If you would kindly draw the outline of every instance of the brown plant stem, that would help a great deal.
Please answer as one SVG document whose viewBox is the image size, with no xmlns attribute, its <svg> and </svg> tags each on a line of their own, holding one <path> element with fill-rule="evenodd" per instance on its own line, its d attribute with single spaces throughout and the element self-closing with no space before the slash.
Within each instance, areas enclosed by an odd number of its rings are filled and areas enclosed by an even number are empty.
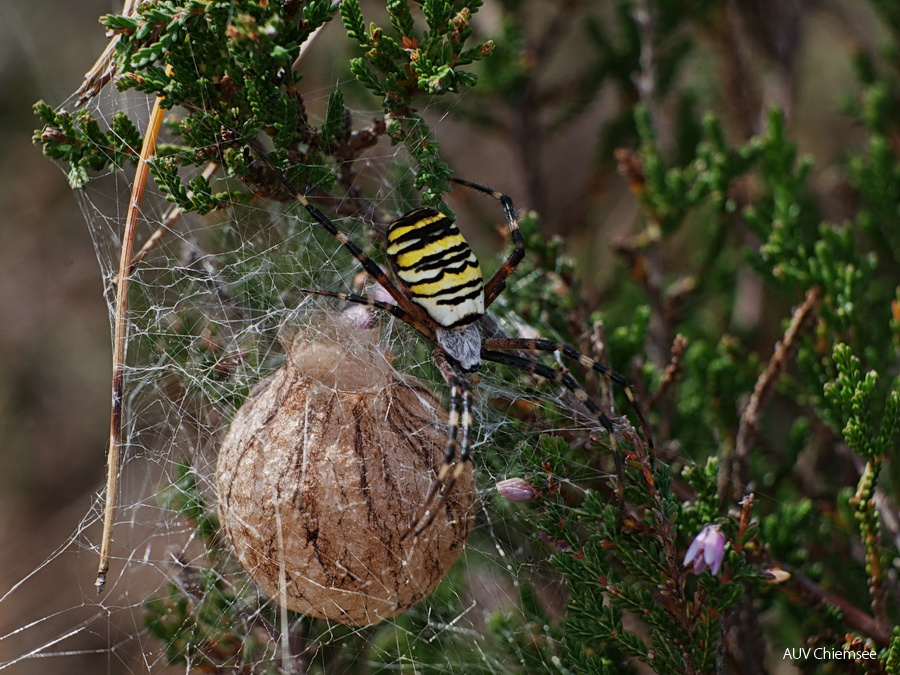
<svg viewBox="0 0 900 675">
<path fill-rule="evenodd" d="M 804 302 L 794 311 L 790 324 L 781 341 L 777 344 L 766 368 L 758 379 L 748 402 L 742 413 L 732 456 L 721 463 L 718 480 L 718 494 L 722 503 L 730 499 L 739 500 L 746 491 L 746 486 L 749 481 L 748 468 L 750 453 L 759 430 L 761 413 L 774 392 L 778 380 L 795 353 L 799 336 L 814 316 L 814 310 L 821 294 L 820 288 L 812 288 L 807 293 Z"/>
</svg>

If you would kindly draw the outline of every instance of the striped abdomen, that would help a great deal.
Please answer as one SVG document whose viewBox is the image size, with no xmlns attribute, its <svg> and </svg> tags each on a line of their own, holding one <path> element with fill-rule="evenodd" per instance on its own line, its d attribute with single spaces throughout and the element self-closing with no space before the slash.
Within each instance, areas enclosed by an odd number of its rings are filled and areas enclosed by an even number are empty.
<svg viewBox="0 0 900 675">
<path fill-rule="evenodd" d="M 482 275 L 479 263 L 460 231 L 450 218 L 428 207 L 414 210 L 392 221 L 388 227 L 386 251 L 396 274 L 406 287 L 412 300 L 423 308 L 434 321 L 445 328 L 454 328 L 471 323 L 484 315 L 484 297 Z"/>
</svg>

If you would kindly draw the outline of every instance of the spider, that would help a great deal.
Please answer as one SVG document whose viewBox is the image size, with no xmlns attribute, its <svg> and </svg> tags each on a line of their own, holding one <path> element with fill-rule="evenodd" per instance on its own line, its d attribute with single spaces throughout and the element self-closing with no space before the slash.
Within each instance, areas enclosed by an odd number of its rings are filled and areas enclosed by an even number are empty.
<svg viewBox="0 0 900 675">
<path fill-rule="evenodd" d="M 506 281 L 525 256 L 525 246 L 512 198 L 489 187 L 455 177 L 453 182 L 496 199 L 503 209 L 514 248 L 497 272 L 484 284 L 478 260 L 452 219 L 430 207 L 419 207 L 389 222 L 386 252 L 396 283 L 321 211 L 310 203 L 259 151 L 259 155 L 299 204 L 355 257 L 366 272 L 390 294 L 396 305 L 357 294 L 308 289 L 299 290 L 387 311 L 436 345 L 432 359 L 450 389 L 447 443 L 443 462 L 421 511 L 406 534 L 420 535 L 434 518 L 437 497 L 448 494 L 471 460 L 472 411 L 473 387 L 465 375 L 477 371 L 483 360 L 507 365 L 563 385 L 593 414 L 609 435 L 620 476 L 621 470 L 613 423 L 570 374 L 508 351 L 538 351 L 559 353 L 596 372 L 623 389 L 638 419 L 652 455 L 653 443 L 648 424 L 625 377 L 567 344 L 543 338 L 483 338 L 477 324 L 506 286 Z"/>
</svg>

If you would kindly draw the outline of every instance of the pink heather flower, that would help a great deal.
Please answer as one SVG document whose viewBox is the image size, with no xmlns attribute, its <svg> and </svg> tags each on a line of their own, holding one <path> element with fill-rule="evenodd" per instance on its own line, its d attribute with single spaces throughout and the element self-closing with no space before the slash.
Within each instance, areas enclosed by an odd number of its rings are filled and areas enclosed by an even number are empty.
<svg viewBox="0 0 900 675">
<path fill-rule="evenodd" d="M 504 498 L 511 502 L 522 502 L 529 501 L 538 496 L 538 489 L 532 484 L 519 477 L 514 477 L 498 482 L 495 487 Z"/>
<path fill-rule="evenodd" d="M 724 555 L 726 540 L 724 535 L 717 525 L 706 525 L 692 542 L 685 556 L 683 565 L 693 564 L 693 573 L 698 574 L 707 569 L 715 576 L 718 572 L 724 559 Z"/>
<path fill-rule="evenodd" d="M 540 531 L 539 534 L 540 538 L 546 542 L 551 543 L 557 548 L 561 550 L 568 550 L 570 547 L 567 541 L 563 540 L 553 540 L 551 536 L 544 531 Z"/>
</svg>

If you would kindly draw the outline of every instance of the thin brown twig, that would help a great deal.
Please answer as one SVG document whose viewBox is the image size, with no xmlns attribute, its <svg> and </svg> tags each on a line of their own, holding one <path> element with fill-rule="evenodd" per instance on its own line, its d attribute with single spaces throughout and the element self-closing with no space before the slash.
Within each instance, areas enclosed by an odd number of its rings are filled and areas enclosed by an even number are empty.
<svg viewBox="0 0 900 675">
<path fill-rule="evenodd" d="M 114 34 L 100 56 L 91 68 L 86 72 L 83 82 L 73 94 L 76 99 L 76 107 L 80 106 L 89 99 L 95 96 L 112 78 L 115 73 L 115 66 L 111 63 L 119 40 L 119 34 Z M 125 0 L 121 13 L 125 16 L 132 16 L 138 4 L 138 0 Z"/>
<path fill-rule="evenodd" d="M 890 642 L 890 631 L 885 629 L 872 617 L 852 604 L 842 596 L 832 591 L 825 589 L 815 582 L 799 573 L 793 572 L 792 577 L 792 586 L 795 592 L 808 603 L 814 604 L 825 603 L 838 607 L 849 626 L 874 640 L 879 647 L 887 647 Z"/>
<path fill-rule="evenodd" d="M 640 102 L 645 106 L 652 119 L 654 115 L 654 101 L 656 93 L 656 57 L 654 40 L 655 16 L 651 3 L 647 0 L 638 0 L 632 14 L 639 33 L 640 48 L 639 63 L 639 72 L 634 78 L 634 83 L 637 90 Z"/>
<path fill-rule="evenodd" d="M 697 616 L 703 606 L 702 602 L 691 602 L 687 596 L 686 587 L 690 569 L 684 565 L 683 558 L 678 549 L 677 538 L 672 521 L 663 515 L 666 511 L 664 503 L 666 499 L 657 486 L 653 472 L 654 458 L 633 427 L 627 427 L 623 432 L 623 436 L 631 446 L 632 450 L 628 457 L 628 465 L 639 469 L 651 502 L 646 510 L 647 521 L 650 525 L 650 531 L 661 547 L 662 558 L 661 567 L 663 582 L 659 585 L 660 599 L 685 636 L 695 634 L 697 626 Z M 697 667 L 693 660 L 695 655 L 689 650 L 682 649 L 681 653 L 684 659 L 684 673 L 698 673 Z M 705 590 L 701 589 L 700 594 L 706 594 Z"/>
<path fill-rule="evenodd" d="M 605 325 L 603 321 L 595 321 L 592 328 L 591 342 L 596 360 L 605 365 L 608 365 L 608 356 L 605 329 Z M 600 395 L 600 403 L 601 409 L 605 410 L 612 411 L 612 395 L 609 384 L 609 379 L 600 376 L 597 389 Z"/>
<path fill-rule="evenodd" d="M 678 379 L 683 368 L 683 358 L 687 348 L 688 340 L 680 333 L 676 335 L 672 345 L 670 355 L 670 359 L 659 385 L 653 395 L 648 406 L 651 409 L 655 408 L 666 394 L 671 386 Z"/>
<path fill-rule="evenodd" d="M 127 273 L 129 276 L 134 273 L 137 266 L 159 243 L 172 226 L 181 216 L 183 212 L 179 206 L 173 206 L 164 216 L 161 224 L 146 241 L 138 252 L 131 259 Z M 208 181 L 220 166 L 215 162 L 209 162 L 201 174 Z M 193 194 L 189 190 L 188 197 Z"/>
<path fill-rule="evenodd" d="M 744 492 L 749 478 L 747 474 L 748 458 L 759 429 L 761 412 L 773 394 L 778 380 L 796 351 L 799 336 L 813 317 L 815 307 L 821 294 L 820 288 L 812 288 L 807 293 L 804 302 L 794 311 L 790 324 L 781 341 L 777 344 L 765 370 L 757 380 L 752 394 L 741 416 L 740 422 L 731 461 L 721 463 L 719 478 L 719 491 L 720 499 L 726 499 L 731 484 L 734 499 L 739 499 Z"/>
</svg>

